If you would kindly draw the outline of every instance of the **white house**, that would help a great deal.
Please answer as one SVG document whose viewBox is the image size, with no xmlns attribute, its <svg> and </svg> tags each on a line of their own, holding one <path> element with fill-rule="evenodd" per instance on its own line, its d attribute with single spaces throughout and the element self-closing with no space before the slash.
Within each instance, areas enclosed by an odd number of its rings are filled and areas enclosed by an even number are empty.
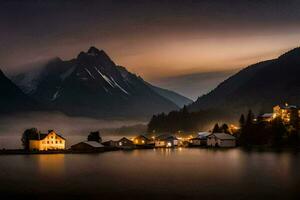
<svg viewBox="0 0 300 200">
<path fill-rule="evenodd" d="M 233 136 L 229 134 L 223 133 L 213 133 L 207 137 L 207 146 L 216 147 L 235 147 L 236 145 L 236 138 Z"/>
<path fill-rule="evenodd" d="M 29 149 L 32 150 L 38 150 L 42 151 L 53 150 L 64 150 L 66 141 L 63 137 L 52 130 L 49 130 L 48 133 L 45 134 L 41 133 L 34 135 L 34 137 L 30 138 L 29 143 Z"/>
<path fill-rule="evenodd" d="M 191 139 L 190 140 L 190 144 L 193 146 L 206 146 L 207 144 L 207 137 L 213 133 L 210 132 L 199 132 L 197 136 Z"/>
</svg>

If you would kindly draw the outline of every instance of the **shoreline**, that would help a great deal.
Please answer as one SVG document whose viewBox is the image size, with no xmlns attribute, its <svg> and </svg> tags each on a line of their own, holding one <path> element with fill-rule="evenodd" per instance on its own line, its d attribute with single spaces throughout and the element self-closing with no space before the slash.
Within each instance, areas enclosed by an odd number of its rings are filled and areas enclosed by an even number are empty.
<svg viewBox="0 0 300 200">
<path fill-rule="evenodd" d="M 152 149 L 156 149 L 154 148 L 134 148 L 130 149 L 114 148 L 103 148 L 103 149 L 88 151 L 77 151 L 69 149 L 64 150 L 60 150 L 38 151 L 26 151 L 22 149 L 1 149 L 0 152 L 0 156 L 3 155 L 30 155 L 51 154 L 96 154 L 108 152 L 113 151 L 128 151 L 137 150 Z M 197 147 L 185 147 L 183 148 L 190 149 L 199 149 L 217 151 L 223 151 L 235 149 L 239 149 L 246 152 L 273 152 L 277 153 L 284 152 L 291 152 L 296 153 L 300 152 L 300 147 L 277 147 L 254 146 L 250 147 L 245 147 L 223 148 L 219 148 Z M 182 148 L 180 147 L 176 147 L 175 148 L 171 148 L 171 149 Z"/>
</svg>

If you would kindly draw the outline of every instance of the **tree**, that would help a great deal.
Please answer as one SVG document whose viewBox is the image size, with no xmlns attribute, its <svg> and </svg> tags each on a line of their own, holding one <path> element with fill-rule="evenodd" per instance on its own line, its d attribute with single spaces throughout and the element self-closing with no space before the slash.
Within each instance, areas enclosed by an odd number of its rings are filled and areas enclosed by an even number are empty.
<svg viewBox="0 0 300 200">
<path fill-rule="evenodd" d="M 241 127 L 240 132 L 239 143 L 242 145 L 251 145 L 253 142 L 253 132 L 255 131 L 254 122 L 254 115 L 251 110 L 249 110 L 247 115 L 247 119 L 245 121 L 244 116 L 245 115 L 241 115 L 240 121 Z"/>
<path fill-rule="evenodd" d="M 273 120 L 272 121 L 271 125 L 272 143 L 274 146 L 278 146 L 282 144 L 283 143 L 283 139 L 286 134 L 287 134 L 287 130 L 281 118 L 279 117 L 278 117 Z"/>
<path fill-rule="evenodd" d="M 213 129 L 212 133 L 217 133 L 221 132 L 221 130 L 218 124 L 219 123 L 216 123 Z"/>
<path fill-rule="evenodd" d="M 230 134 L 229 128 L 227 124 L 225 123 L 224 123 L 221 128 L 221 132 L 223 132 L 229 134 Z"/>
<path fill-rule="evenodd" d="M 243 113 L 240 117 L 239 121 L 240 127 L 241 128 L 245 126 L 245 118 Z"/>
<path fill-rule="evenodd" d="M 101 141 L 102 143 L 102 137 L 101 139 L 99 131 L 94 131 L 96 132 L 90 132 L 90 134 L 88 136 L 87 140 L 90 141 L 95 141 L 100 143 Z"/>
<path fill-rule="evenodd" d="M 38 132 L 37 128 L 29 128 L 31 129 L 27 129 L 23 132 L 22 137 L 21 139 L 24 150 L 28 151 L 29 149 L 29 141 L 30 139 L 34 139 L 38 133 Z"/>
<path fill-rule="evenodd" d="M 296 131 L 299 131 L 300 127 L 300 120 L 299 116 L 298 109 L 292 109 L 290 115 L 290 123 Z"/>
<path fill-rule="evenodd" d="M 247 115 L 246 124 L 244 125 L 249 125 L 253 124 L 254 119 L 255 117 L 252 111 L 253 110 L 249 110 Z"/>
</svg>

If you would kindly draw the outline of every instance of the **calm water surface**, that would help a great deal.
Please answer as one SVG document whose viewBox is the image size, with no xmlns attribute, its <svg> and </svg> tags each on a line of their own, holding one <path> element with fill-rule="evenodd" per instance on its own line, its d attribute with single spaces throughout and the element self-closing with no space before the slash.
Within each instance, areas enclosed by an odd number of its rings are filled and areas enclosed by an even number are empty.
<svg viewBox="0 0 300 200">
<path fill-rule="evenodd" d="M 224 150 L 194 149 L 157 149 L 151 150 L 119 151 L 96 154 L 20 155 L 6 155 L 0 156 L 0 195 L 7 197 L 28 195 L 40 199 L 58 199 L 67 197 L 71 198 L 96 199 L 224 199 L 298 199 L 300 192 L 300 154 L 286 152 L 282 153 L 266 152 L 246 152 L 238 149 Z"/>
</svg>

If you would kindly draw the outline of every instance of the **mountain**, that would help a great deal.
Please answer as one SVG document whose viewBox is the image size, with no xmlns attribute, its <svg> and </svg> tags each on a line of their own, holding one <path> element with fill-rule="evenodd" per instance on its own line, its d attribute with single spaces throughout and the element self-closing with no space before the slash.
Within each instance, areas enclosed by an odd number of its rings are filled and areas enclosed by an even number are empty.
<svg viewBox="0 0 300 200">
<path fill-rule="evenodd" d="M 22 90 L 17 87 L 11 80 L 7 78 L 1 70 L 0 71 L 0 90 L 1 94 L 0 103 L 0 114 L 8 113 L 11 112 L 24 111 L 32 109 L 34 109 L 34 102 L 27 95 L 22 92 Z"/>
<path fill-rule="evenodd" d="M 236 69 L 233 70 L 231 69 L 232 70 L 215 71 L 209 72 L 201 72 L 171 76 L 156 79 L 151 82 L 155 84 L 155 85 L 159 85 L 161 87 L 170 89 L 171 91 L 175 91 L 195 101 L 198 97 L 203 95 L 215 88 L 216 86 L 240 70 Z"/>
<path fill-rule="evenodd" d="M 124 67 L 116 65 L 105 52 L 92 46 L 87 52 L 81 52 L 76 58 L 66 61 L 56 58 L 52 60 L 46 65 L 37 70 L 17 75 L 13 79 L 18 86 L 31 97 L 44 105 L 47 105 L 47 109 L 61 111 L 69 115 L 94 117 L 99 118 L 129 118 L 146 119 L 156 113 L 179 109 L 179 106 L 167 97 L 158 93 L 156 89 L 147 83 L 140 77 L 127 71 Z M 181 103 L 183 98 L 180 98 Z"/>
<path fill-rule="evenodd" d="M 229 78 L 220 84 L 213 90 L 207 94 L 200 97 L 192 104 L 189 106 L 189 110 L 196 111 L 208 109 L 219 109 L 225 111 L 230 115 L 239 115 L 243 112 L 245 112 L 249 109 L 251 109 L 257 113 L 270 111 L 274 105 L 286 102 L 293 104 L 300 105 L 300 81 L 299 77 L 300 71 L 300 48 L 296 48 L 275 59 L 262 62 L 249 66 Z"/>
<path fill-rule="evenodd" d="M 170 90 L 164 89 L 150 84 L 146 82 L 144 83 L 146 84 L 157 93 L 162 96 L 168 99 L 174 103 L 179 107 L 181 108 L 185 105 L 188 105 L 192 103 L 193 102 L 192 100 L 177 93 Z"/>
</svg>

